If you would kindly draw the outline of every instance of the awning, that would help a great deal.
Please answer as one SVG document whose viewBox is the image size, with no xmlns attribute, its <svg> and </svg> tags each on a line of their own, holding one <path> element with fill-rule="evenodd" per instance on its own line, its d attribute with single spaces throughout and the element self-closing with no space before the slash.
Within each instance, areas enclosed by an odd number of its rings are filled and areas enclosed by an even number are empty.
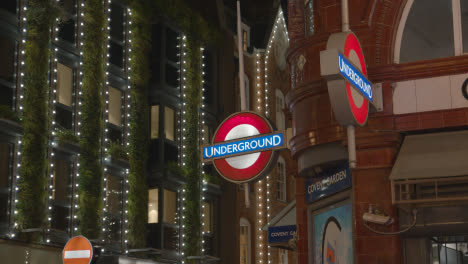
<svg viewBox="0 0 468 264">
<path fill-rule="evenodd" d="M 392 203 L 401 206 L 438 206 L 450 204 L 459 204 L 468 202 L 468 131 L 458 131 L 454 132 L 435 133 L 407 136 L 403 143 L 389 178 L 391 180 L 392 194 Z"/>
<path fill-rule="evenodd" d="M 413 179 L 421 179 L 468 175 L 468 131 L 457 131 L 455 132 L 436 133 L 417 135 L 412 135 L 405 138 L 389 178 L 390 180 Z"/>
<path fill-rule="evenodd" d="M 293 200 L 275 216 L 270 220 L 268 224 L 263 227 L 263 230 L 268 231 L 269 246 L 276 247 L 291 250 L 296 250 L 296 242 L 297 238 L 296 233 L 296 200 Z"/>
</svg>

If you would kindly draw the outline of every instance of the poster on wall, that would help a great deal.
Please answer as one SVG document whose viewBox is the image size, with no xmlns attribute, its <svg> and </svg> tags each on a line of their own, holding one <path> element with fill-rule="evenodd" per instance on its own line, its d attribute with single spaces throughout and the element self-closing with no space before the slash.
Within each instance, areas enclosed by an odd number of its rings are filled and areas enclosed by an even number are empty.
<svg viewBox="0 0 468 264">
<path fill-rule="evenodd" d="M 353 264 L 354 262 L 353 250 L 352 221 L 352 212 L 351 205 L 349 203 L 315 215 L 313 219 L 314 237 L 314 250 L 315 264 Z"/>
</svg>

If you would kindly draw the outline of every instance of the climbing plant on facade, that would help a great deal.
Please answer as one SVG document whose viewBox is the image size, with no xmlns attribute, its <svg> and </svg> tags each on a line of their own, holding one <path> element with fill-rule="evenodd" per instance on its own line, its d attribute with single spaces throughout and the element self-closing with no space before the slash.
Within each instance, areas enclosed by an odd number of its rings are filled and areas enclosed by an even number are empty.
<svg viewBox="0 0 468 264">
<path fill-rule="evenodd" d="M 17 211 L 16 219 L 19 229 L 44 228 L 47 226 L 46 215 L 46 204 L 47 194 L 46 187 L 47 181 L 46 174 L 47 164 L 46 160 L 48 133 L 48 107 L 47 103 L 48 93 L 48 78 L 50 29 L 56 18 L 59 10 L 54 1 L 48 0 L 30 0 L 26 15 L 27 31 L 26 35 L 25 52 L 23 116 L 23 122 L 24 134 L 22 138 L 22 164 L 20 170 L 21 177 L 18 182 Z M 27 240 L 38 241 L 41 237 L 39 233 L 30 233 L 24 236 Z"/>
<path fill-rule="evenodd" d="M 103 0 L 86 0 L 84 6 L 83 46 L 82 87 L 81 124 L 80 131 L 81 135 L 80 140 L 81 152 L 79 162 L 80 163 L 78 180 L 79 184 L 78 190 L 79 198 L 78 219 L 79 223 L 78 227 L 78 231 L 85 236 L 91 239 L 98 239 L 101 231 L 102 193 L 103 176 L 102 167 L 100 162 L 101 154 L 102 120 L 103 103 L 102 100 L 102 93 L 104 81 L 104 72 L 105 42 L 106 34 L 103 29 L 105 25 L 105 13 Z"/>
</svg>

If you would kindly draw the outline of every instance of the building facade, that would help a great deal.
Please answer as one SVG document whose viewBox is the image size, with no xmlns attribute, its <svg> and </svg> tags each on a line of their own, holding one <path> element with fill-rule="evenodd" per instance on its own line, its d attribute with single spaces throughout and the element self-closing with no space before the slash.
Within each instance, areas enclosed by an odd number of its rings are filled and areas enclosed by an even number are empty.
<svg viewBox="0 0 468 264">
<path fill-rule="evenodd" d="M 292 114 L 293 137 L 290 142 L 292 155 L 298 162 L 296 197 L 298 241 L 298 263 L 367 263 L 462 263 L 466 262 L 467 228 L 465 177 L 468 173 L 464 161 L 458 160 L 458 153 L 466 153 L 465 138 L 468 119 L 468 100 L 466 89 L 468 28 L 466 13 L 468 6 L 466 1 L 348 1 L 349 29 L 355 33 L 363 49 L 369 79 L 374 85 L 374 92 L 381 88 L 382 108 L 372 111 L 365 126 L 356 128 L 357 167 L 350 170 L 351 186 L 345 189 L 320 198 L 310 199 L 310 182 L 322 176 L 322 172 L 339 168 L 339 163 L 348 161 L 346 129 L 337 124 L 332 108 L 326 82 L 320 74 L 320 52 L 325 50 L 330 34 L 340 32 L 342 27 L 342 1 L 305 1 L 293 0 L 288 3 L 289 34 L 290 42 L 287 56 L 292 84 L 285 100 Z M 365 212 L 390 216 L 394 221 L 383 226 L 363 220 Z M 332 234 L 341 234 L 339 243 Z M 325 222 L 333 216 L 334 220 Z"/>
</svg>

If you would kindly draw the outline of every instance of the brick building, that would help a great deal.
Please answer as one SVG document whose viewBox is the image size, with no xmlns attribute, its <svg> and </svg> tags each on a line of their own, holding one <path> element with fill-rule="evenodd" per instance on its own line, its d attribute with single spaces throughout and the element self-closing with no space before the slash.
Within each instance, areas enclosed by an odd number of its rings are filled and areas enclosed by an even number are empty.
<svg viewBox="0 0 468 264">
<path fill-rule="evenodd" d="M 292 114 L 293 137 L 290 142 L 292 155 L 298 162 L 298 175 L 296 189 L 296 199 L 298 242 L 298 264 L 322 263 L 320 247 L 315 236 L 319 215 L 347 205 L 352 209 L 348 215 L 352 224 L 352 243 L 347 245 L 348 252 L 343 263 L 464 263 L 467 259 L 467 227 L 468 219 L 466 203 L 468 192 L 466 188 L 467 163 L 458 157 L 467 151 L 468 99 L 466 87 L 467 72 L 468 32 L 467 14 L 468 6 L 467 1 L 424 1 L 420 0 L 396 1 L 349 1 L 349 29 L 356 34 L 363 48 L 369 79 L 382 89 L 383 107 L 370 114 L 366 125 L 356 129 L 357 168 L 352 169 L 352 188 L 306 203 L 306 185 L 319 171 L 336 166 L 336 160 L 347 160 L 346 150 L 347 142 L 346 130 L 336 122 L 326 84 L 320 73 L 320 51 L 325 49 L 329 35 L 341 31 L 341 1 L 312 1 L 293 0 L 288 3 L 289 34 L 290 42 L 287 56 L 292 84 L 285 100 Z M 386 233 L 396 232 L 409 228 L 408 232 L 385 235 L 379 234 L 367 229 L 361 216 L 372 208 L 377 209 L 395 219 L 392 224 L 385 226 L 369 223 L 370 228 Z M 412 209 L 418 209 L 413 227 Z"/>
</svg>

